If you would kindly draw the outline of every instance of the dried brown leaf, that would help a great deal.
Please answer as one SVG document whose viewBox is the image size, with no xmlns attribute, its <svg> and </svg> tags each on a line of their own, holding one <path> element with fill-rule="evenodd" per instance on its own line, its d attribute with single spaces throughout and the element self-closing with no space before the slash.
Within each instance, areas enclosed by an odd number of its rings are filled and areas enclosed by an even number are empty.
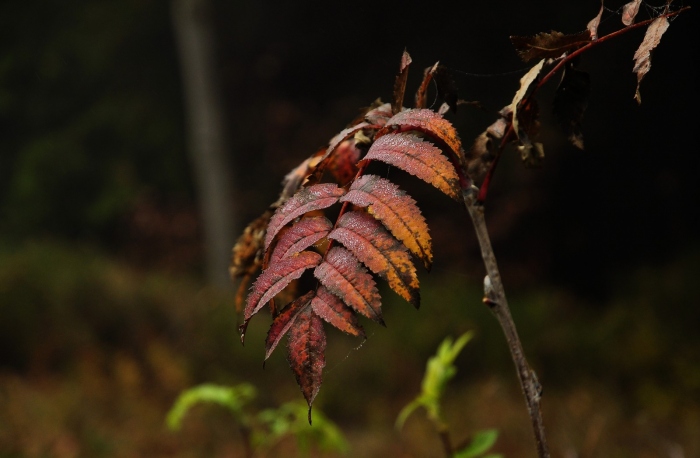
<svg viewBox="0 0 700 458">
<path fill-rule="evenodd" d="M 412 61 L 411 57 L 406 50 L 404 50 L 401 61 L 400 72 L 395 81 L 393 95 L 394 97 L 392 105 L 392 111 L 394 114 L 398 113 L 402 110 L 406 87 L 409 67 Z"/>
<path fill-rule="evenodd" d="M 587 29 L 590 34 L 591 40 L 594 41 L 598 39 L 598 27 L 600 23 L 604 9 L 603 0 L 601 0 L 601 6 L 598 15 L 589 21 L 587 25 Z"/>
<path fill-rule="evenodd" d="M 429 85 L 432 80 L 433 75 L 438 68 L 439 62 L 436 62 L 433 66 L 425 69 L 424 73 L 424 77 L 422 82 L 416 94 L 415 99 L 415 108 L 426 108 L 426 98 Z"/>
<path fill-rule="evenodd" d="M 634 23 L 634 19 L 638 13 L 642 0 L 633 0 L 623 6 L 622 11 L 622 22 L 625 26 L 629 26 Z"/>
<path fill-rule="evenodd" d="M 635 100 L 641 105 L 641 96 L 639 90 L 641 82 L 644 77 L 649 71 L 651 67 L 651 54 L 660 42 L 661 37 L 665 33 L 669 26 L 669 22 L 666 17 L 660 16 L 651 23 L 647 29 L 643 40 L 641 44 L 634 54 L 634 58 L 635 64 L 633 70 L 637 75 L 637 85 L 635 95 Z"/>
<path fill-rule="evenodd" d="M 531 86 L 539 76 L 545 62 L 543 58 L 538 64 L 532 67 L 520 80 L 520 87 L 516 93 L 510 106 L 510 111 L 512 111 L 512 119 L 513 129 L 518 137 L 521 138 L 524 130 L 520 127 L 522 115 L 519 111 L 522 102 L 529 90 Z"/>
</svg>

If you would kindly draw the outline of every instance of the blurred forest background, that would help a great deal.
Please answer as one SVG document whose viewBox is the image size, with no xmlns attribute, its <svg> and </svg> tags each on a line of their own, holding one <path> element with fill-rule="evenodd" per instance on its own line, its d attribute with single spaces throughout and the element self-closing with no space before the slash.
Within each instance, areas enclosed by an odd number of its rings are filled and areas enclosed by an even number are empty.
<svg viewBox="0 0 700 458">
<path fill-rule="evenodd" d="M 6 0 L 0 3 L 0 457 L 241 456 L 243 448 L 231 416 L 214 408 L 196 408 L 177 435 L 164 428 L 165 414 L 179 392 L 200 382 L 256 384 L 259 409 L 302 397 L 279 349 L 262 370 L 264 336 L 269 323 L 263 313 L 250 324 L 246 348 L 240 345 L 227 264 L 238 231 L 276 198 L 283 175 L 324 144 L 378 96 L 388 102 L 404 47 L 413 57 L 408 93 L 416 90 L 425 68 L 439 61 L 453 70 L 461 99 L 482 101 L 485 110 L 464 107 L 451 116 L 467 148 L 512 98 L 525 70 L 508 37 L 548 31 L 579 32 L 598 13 L 599 1 L 420 2 L 245 2 L 214 0 L 89 0 L 29 2 Z M 546 160 L 541 168 L 527 170 L 513 152 L 502 160 L 486 212 L 513 312 L 530 361 L 544 386 L 544 418 L 554 457 L 700 457 L 700 288 L 699 157 L 696 144 L 698 61 L 696 14 L 692 9 L 674 20 L 653 56 L 652 69 L 641 84 L 642 106 L 632 100 L 636 83 L 632 57 L 645 32 L 636 30 L 584 54 L 579 66 L 592 75 L 592 94 L 583 125 L 586 151 L 570 146 L 549 114 L 555 81 L 541 95 Z M 438 456 L 442 446 L 430 423 L 416 414 L 399 433 L 392 426 L 400 408 L 417 394 L 425 363 L 443 337 L 474 329 L 476 336 L 458 359 L 459 374 L 449 387 L 445 413 L 457 442 L 479 429 L 496 428 L 501 432 L 494 450 L 509 456 L 532 456 L 534 449 L 522 397 L 500 328 L 481 303 L 482 266 L 468 217 L 457 205 L 417 181 L 401 182 L 423 207 L 434 241 L 434 271 L 421 273 L 423 305 L 419 313 L 387 291 L 384 295 L 386 330 L 367 322 L 368 340 L 362 345 L 330 330 L 326 379 L 316 403 L 347 434 L 351 456 Z M 196 157 L 204 151 L 222 151 L 212 176 L 202 180 Z M 621 1 L 608 3 L 600 33 L 619 29 Z M 270 456 L 294 456 L 293 442 L 282 442 Z M 661 3 L 643 4 L 638 19 L 647 19 Z M 208 226 L 213 217 L 226 230 L 217 232 Z M 214 111 L 196 112 L 205 98 Z"/>
</svg>

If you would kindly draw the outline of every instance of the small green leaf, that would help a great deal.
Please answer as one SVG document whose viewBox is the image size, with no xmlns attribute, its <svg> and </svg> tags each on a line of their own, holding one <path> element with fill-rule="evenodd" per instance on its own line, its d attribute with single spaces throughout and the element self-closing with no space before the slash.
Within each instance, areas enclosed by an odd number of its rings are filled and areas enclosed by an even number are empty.
<svg viewBox="0 0 700 458">
<path fill-rule="evenodd" d="M 490 429 L 488 430 L 478 431 L 474 436 L 471 442 L 463 449 L 454 454 L 454 458 L 472 458 L 480 456 L 491 448 L 494 444 L 498 436 L 498 431 L 495 429 Z M 488 455 L 493 458 L 499 455 Z"/>
<path fill-rule="evenodd" d="M 213 403 L 227 408 L 243 423 L 247 423 L 247 419 L 242 411 L 243 406 L 253 399 L 256 395 L 255 387 L 247 383 L 243 383 L 236 386 L 230 387 L 211 384 L 203 384 L 184 391 L 179 396 L 168 413 L 166 419 L 166 423 L 169 429 L 174 431 L 180 429 L 184 417 L 191 407 L 201 402 Z"/>
<path fill-rule="evenodd" d="M 422 389 L 420 394 L 400 412 L 396 422 L 396 428 L 401 429 L 408 416 L 417 408 L 422 406 L 426 409 L 429 419 L 439 425 L 443 423 L 440 414 L 440 401 L 447 383 L 456 373 L 456 368 L 453 363 L 455 359 L 472 336 L 472 332 L 467 332 L 453 343 L 450 337 L 445 338 L 439 347 L 436 355 L 430 358 L 427 364 L 426 371 L 422 383 Z"/>
</svg>

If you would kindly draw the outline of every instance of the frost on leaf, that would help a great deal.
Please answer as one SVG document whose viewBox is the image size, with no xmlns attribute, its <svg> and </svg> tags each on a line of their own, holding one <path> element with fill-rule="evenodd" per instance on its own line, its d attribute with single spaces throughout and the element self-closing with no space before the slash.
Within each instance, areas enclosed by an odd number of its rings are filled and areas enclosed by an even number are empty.
<svg viewBox="0 0 700 458">
<path fill-rule="evenodd" d="M 444 144 L 448 151 L 446 151 L 453 159 L 457 165 L 464 163 L 464 153 L 462 149 L 461 141 L 456 130 L 452 124 L 439 114 L 429 109 L 413 109 L 406 110 L 396 115 L 387 121 L 387 126 L 394 128 L 398 128 L 398 132 L 408 131 L 412 130 L 421 132 Z"/>
<path fill-rule="evenodd" d="M 304 307 L 297 315 L 293 326 L 288 333 L 288 361 L 304 396 L 309 406 L 308 419 L 311 424 L 311 407 L 322 383 L 322 371 L 325 365 L 325 359 L 326 337 L 321 318 L 314 313 L 310 307 Z"/>
<path fill-rule="evenodd" d="M 361 337 L 366 338 L 364 331 L 358 322 L 357 318 L 353 311 L 342 302 L 338 296 L 330 293 L 325 287 L 320 286 L 311 302 L 311 306 L 314 312 L 327 322 L 338 329 L 348 334 Z"/>
<path fill-rule="evenodd" d="M 373 143 L 364 159 L 369 160 L 377 160 L 394 166 L 411 174 L 432 185 L 445 194 L 459 201 L 461 197 L 459 186 L 459 178 L 452 164 L 442 153 L 440 149 L 412 134 L 389 134 L 379 138 Z"/>
<path fill-rule="evenodd" d="M 274 264 L 281 259 L 288 258 L 296 254 L 301 252 L 325 237 L 332 228 L 331 222 L 323 216 L 304 218 L 287 230 L 282 233 L 269 259 L 269 264 Z"/>
<path fill-rule="evenodd" d="M 623 6 L 622 11 L 622 21 L 625 26 L 629 26 L 634 23 L 634 20 L 639 10 L 642 0 L 633 0 Z"/>
<path fill-rule="evenodd" d="M 428 226 L 415 201 L 397 186 L 386 179 L 373 175 L 364 175 L 354 182 L 346 195 L 341 198 L 341 202 L 350 202 L 359 207 L 366 207 L 369 213 L 384 224 L 384 226 L 418 258 L 422 260 L 425 267 L 429 270 L 432 264 L 433 255 Z"/>
<path fill-rule="evenodd" d="M 321 260 L 321 256 L 317 253 L 306 251 L 287 259 L 283 259 L 269 267 L 260 274 L 252 286 L 251 291 L 247 299 L 244 316 L 245 320 L 242 331 L 245 331 L 245 326 L 250 318 L 287 286 L 291 281 L 299 278 L 305 270 L 318 265 Z"/>
<path fill-rule="evenodd" d="M 295 219 L 310 211 L 324 209 L 336 203 L 345 191 L 332 183 L 316 184 L 298 192 L 284 203 L 275 213 L 272 217 L 269 224 L 265 240 L 265 249 L 268 249 L 272 241 L 283 226 Z"/>
<path fill-rule="evenodd" d="M 643 40 L 641 44 L 634 54 L 634 58 L 635 64 L 633 70 L 637 75 L 637 85 L 635 95 L 636 102 L 641 105 L 641 96 L 639 91 L 640 83 L 651 67 L 651 54 L 660 42 L 661 37 L 665 33 L 669 26 L 669 22 L 666 17 L 662 16 L 654 20 L 647 29 Z"/>
<path fill-rule="evenodd" d="M 358 313 L 379 323 L 384 325 L 381 313 L 381 300 L 373 278 L 352 254 L 343 247 L 333 247 L 328 252 L 324 261 L 315 269 L 314 274 L 321 284 Z"/>
<path fill-rule="evenodd" d="M 556 31 L 548 32 L 543 32 L 533 36 L 528 37 L 522 36 L 511 36 L 510 38 L 520 58 L 525 62 L 537 59 L 557 58 L 566 52 L 577 49 L 587 44 L 591 41 L 591 34 L 587 31 L 569 35 Z"/>
<path fill-rule="evenodd" d="M 590 77 L 587 73 L 577 69 L 570 62 L 564 71 L 561 81 L 556 91 L 553 102 L 553 112 L 560 126 L 572 144 L 580 149 L 583 149 L 583 135 L 581 131 L 581 125 L 584 113 L 587 107 L 588 101 L 590 94 Z"/>
<path fill-rule="evenodd" d="M 354 211 L 345 214 L 340 218 L 335 229 L 327 236 L 340 242 L 373 272 L 387 281 L 391 289 L 417 308 L 420 304 L 419 284 L 415 268 L 405 246 L 400 243 L 386 230 L 382 224 L 366 213 L 358 211 Z"/>
<path fill-rule="evenodd" d="M 311 291 L 298 298 L 288 305 L 276 316 L 271 325 L 266 338 L 266 349 L 265 360 L 267 360 L 276 347 L 283 336 L 287 333 L 294 323 L 297 317 L 309 304 L 315 292 Z"/>
</svg>

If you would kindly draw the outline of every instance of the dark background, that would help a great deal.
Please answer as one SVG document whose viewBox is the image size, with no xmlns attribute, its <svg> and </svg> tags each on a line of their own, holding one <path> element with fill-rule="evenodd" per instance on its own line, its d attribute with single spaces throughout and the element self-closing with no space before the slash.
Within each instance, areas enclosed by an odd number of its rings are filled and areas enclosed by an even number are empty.
<svg viewBox="0 0 700 458">
<path fill-rule="evenodd" d="M 158 393 L 144 424 L 155 425 L 179 390 L 198 382 L 235 383 L 255 376 L 266 387 L 272 370 L 259 374 L 261 337 L 242 350 L 237 344 L 230 292 L 208 287 L 203 276 L 202 226 L 187 146 L 182 84 L 168 1 L 4 2 L 0 6 L 0 378 L 0 456 L 97 456 L 95 441 L 105 444 L 106 454 L 182 454 L 204 449 L 224 457 L 229 439 L 201 428 L 176 438 L 161 432 L 154 444 L 123 427 L 131 414 L 100 408 L 117 383 L 131 399 Z M 514 313 L 535 366 L 557 391 L 551 404 L 581 413 L 568 444 L 554 432 L 556 450 L 577 450 L 584 456 L 609 456 L 611 450 L 636 450 L 611 436 L 634 438 L 651 432 L 691 453 L 700 449 L 688 433 L 699 410 L 678 412 L 684 398 L 698 395 L 697 353 L 698 293 L 694 277 L 699 267 L 697 115 L 695 10 L 674 19 L 652 58 L 652 69 L 641 84 L 642 106 L 633 99 L 636 84 L 632 57 L 644 34 L 639 28 L 583 54 L 579 67 L 592 75 L 592 95 L 583 123 L 585 152 L 570 146 L 549 113 L 556 80 L 540 93 L 546 160 L 539 169 L 526 169 L 512 149 L 505 152 L 490 193 L 486 213 L 507 287 L 516 296 Z M 542 1 L 462 2 L 228 2 L 216 0 L 208 11 L 216 38 L 217 76 L 222 88 L 238 229 L 275 200 L 284 174 L 325 143 L 378 96 L 388 102 L 404 48 L 412 55 L 408 105 L 425 69 L 437 61 L 452 69 L 461 99 L 481 101 L 486 110 L 464 107 L 450 116 L 466 146 L 495 119 L 495 113 L 510 102 L 526 69 L 508 38 L 546 31 L 580 32 L 597 13 L 600 3 Z M 463 366 L 477 368 L 464 381 L 464 391 L 484 400 L 496 372 L 513 395 L 513 410 L 521 409 L 506 354 L 492 350 L 502 339 L 484 311 L 463 312 L 456 328 L 438 320 L 455 307 L 425 302 L 420 314 L 406 313 L 405 304 L 386 304 L 398 333 L 392 341 L 383 328 L 364 347 L 367 369 L 357 356 L 346 367 L 375 380 L 384 354 L 405 338 L 424 336 L 406 346 L 405 377 L 415 382 L 385 405 L 352 384 L 374 409 L 343 406 L 339 375 L 325 384 L 327 409 L 350 431 L 361 431 L 363 421 L 390 429 L 397 409 L 415 393 L 424 361 L 442 337 L 474 326 L 481 335 Z M 468 218 L 453 202 L 416 182 L 404 180 L 426 215 L 433 235 L 436 261 L 433 273 L 420 276 L 430 298 L 430 288 L 457 289 L 478 307 L 482 270 Z M 264 398 L 271 403 L 299 395 L 282 358 L 276 362 L 283 391 Z M 500 452 L 519 457 L 530 439 L 508 439 L 508 426 L 498 417 L 495 425 L 505 438 Z M 621 2 L 607 2 L 600 35 L 619 29 Z M 67 401 L 37 424 L 23 402 L 55 406 L 60 391 Z M 375 396 L 388 396 L 401 373 L 385 374 Z M 621 393 L 636 393 L 596 416 L 594 406 Z M 89 392 L 87 378 L 108 387 L 86 401 L 74 392 Z M 637 20 L 648 19 L 660 5 L 643 4 Z M 590 440 L 601 415 L 605 422 L 603 439 Z M 40 449 L 32 451 L 22 436 L 39 436 Z M 158 378 L 159 364 L 177 374 L 164 381 Z M 386 454 L 358 439 L 356 449 Z M 403 438 L 379 436 L 378 442 L 395 444 Z M 420 455 L 420 447 L 404 446 L 402 453 Z M 133 448 L 115 445 L 124 437 L 132 438 Z"/>
</svg>

